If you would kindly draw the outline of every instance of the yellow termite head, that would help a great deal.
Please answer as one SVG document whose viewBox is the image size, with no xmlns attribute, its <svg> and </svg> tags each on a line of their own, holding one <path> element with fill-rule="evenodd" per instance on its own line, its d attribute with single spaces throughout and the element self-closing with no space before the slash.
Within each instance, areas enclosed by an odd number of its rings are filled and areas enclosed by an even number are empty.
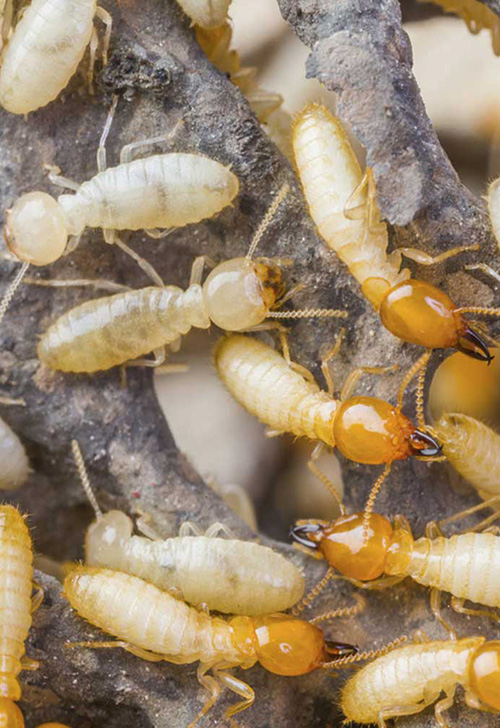
<svg viewBox="0 0 500 728">
<path fill-rule="evenodd" d="M 36 266 L 43 266 L 54 262 L 62 256 L 66 247 L 68 236 L 64 212 L 55 199 L 43 192 L 30 192 L 19 197 L 11 209 L 6 211 L 6 222 L 4 230 L 4 235 L 10 251 L 20 260 Z"/>
<path fill-rule="evenodd" d="M 469 687 L 481 702 L 490 708 L 496 711 L 500 711 L 500 641 L 488 641 L 479 646 L 474 652 L 469 663 L 468 676 Z"/>
<path fill-rule="evenodd" d="M 92 566 L 106 566 L 115 555 L 122 553 L 125 542 L 131 537 L 133 530 L 133 524 L 131 520 L 127 515 L 120 511 L 115 510 L 107 512 L 101 516 L 88 528 L 85 539 L 85 557 L 86 563 Z"/>
<path fill-rule="evenodd" d="M 260 259 L 252 260 L 243 257 L 228 260 L 215 267 L 206 279 L 203 289 L 208 314 L 213 323 L 226 331 L 240 331 L 251 327 L 264 321 L 270 309 L 274 307 L 278 299 L 283 295 L 284 287 L 280 268 L 268 260 Z"/>
<path fill-rule="evenodd" d="M 254 619 L 255 636 L 256 640 L 255 649 L 257 658 L 263 667 L 274 674 L 289 676 L 303 675 L 321 667 L 326 663 L 330 664 L 333 659 L 356 653 L 358 648 L 348 644 L 329 641 L 325 640 L 323 631 L 314 625 L 287 614 L 274 614 Z"/>
<path fill-rule="evenodd" d="M 431 349 L 452 347 L 471 357 L 490 363 L 492 358 L 486 345 L 477 332 L 472 329 L 454 302 L 443 291 L 424 281 L 410 279 L 400 283 L 389 290 L 382 302 L 380 312 L 382 323 L 389 331 L 402 340 Z"/>
<path fill-rule="evenodd" d="M 1 728 L 25 728 L 25 724 L 23 715 L 20 709 L 12 700 L 5 698 L 0 698 L 0 724 Z"/>
</svg>

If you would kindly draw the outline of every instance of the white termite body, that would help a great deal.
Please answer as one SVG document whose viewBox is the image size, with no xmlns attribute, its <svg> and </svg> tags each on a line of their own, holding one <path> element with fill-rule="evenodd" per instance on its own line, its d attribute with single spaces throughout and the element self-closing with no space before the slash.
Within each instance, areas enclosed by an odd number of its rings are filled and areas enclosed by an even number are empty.
<svg viewBox="0 0 500 728">
<path fill-rule="evenodd" d="M 93 22 L 97 9 L 96 0 L 32 0 L 19 21 L 3 53 L 0 71 L 0 103 L 7 111 L 17 114 L 26 114 L 44 106 L 55 99 L 66 86 L 78 67 L 90 42 L 93 30 Z"/>
<path fill-rule="evenodd" d="M 27 481 L 30 470 L 29 462 L 24 448 L 20 440 L 6 422 L 0 418 L 0 490 L 14 490 L 20 487 Z"/>
<path fill-rule="evenodd" d="M 357 207 L 355 219 L 346 218 L 344 211 L 363 178 L 360 166 L 340 122 L 323 106 L 311 103 L 298 116 L 293 127 L 293 145 L 296 164 L 311 216 L 326 243 L 346 265 L 361 286 L 363 293 L 377 311 L 388 290 L 411 276 L 407 269 L 400 271 L 401 255 L 397 251 L 387 254 L 388 237 L 387 226 L 380 222 L 380 215 L 374 199 L 369 202 L 366 187 L 359 191 L 352 203 Z M 372 222 L 367 221 L 370 203 Z"/>
<path fill-rule="evenodd" d="M 177 0 L 178 4 L 193 22 L 203 28 L 215 28 L 220 26 L 226 21 L 228 10 L 231 0 Z"/>
<path fill-rule="evenodd" d="M 144 537 L 132 535 L 133 522 L 121 511 L 110 511 L 96 520 L 87 531 L 85 547 L 86 563 L 91 566 L 107 568 L 137 576 L 165 590 L 172 588 L 179 589 L 187 602 L 196 605 L 205 602 L 209 609 L 226 613 L 256 615 L 281 611 L 290 608 L 300 599 L 304 590 L 304 580 L 298 569 L 280 554 L 269 548 L 253 542 L 205 536 L 186 536 L 154 541 Z"/>
</svg>

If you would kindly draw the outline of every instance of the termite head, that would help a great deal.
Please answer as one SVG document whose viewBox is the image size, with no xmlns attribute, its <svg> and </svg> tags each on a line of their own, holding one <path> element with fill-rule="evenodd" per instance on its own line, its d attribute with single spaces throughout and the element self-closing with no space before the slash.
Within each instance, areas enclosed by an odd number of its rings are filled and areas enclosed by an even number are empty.
<svg viewBox="0 0 500 728">
<path fill-rule="evenodd" d="M 11 209 L 6 212 L 6 221 L 4 233 L 7 244 L 12 253 L 20 260 L 36 266 L 43 266 L 54 262 L 62 256 L 67 244 L 68 235 L 64 213 L 62 209 L 54 198 L 44 192 L 30 192 L 19 197 Z"/>
<path fill-rule="evenodd" d="M 500 641 L 488 641 L 479 646 L 474 652 L 470 661 L 468 679 L 470 688 L 477 698 L 485 705 L 497 711 L 500 711 Z"/>
<path fill-rule="evenodd" d="M 440 453 L 439 443 L 429 434 L 416 429 L 412 423 L 399 409 L 382 399 L 364 396 L 350 398 L 341 405 L 335 418 L 333 435 L 336 446 L 344 456 L 358 463 L 371 464 L 382 464 L 404 459 L 410 456 L 427 457 L 434 457 Z"/>
<path fill-rule="evenodd" d="M 410 279 L 400 283 L 389 290 L 382 302 L 380 312 L 382 323 L 389 331 L 402 340 L 431 349 L 453 347 L 474 358 L 480 359 L 489 363 L 491 356 L 486 345 L 475 331 L 468 324 L 453 301 L 442 291 L 427 282 Z"/>
<path fill-rule="evenodd" d="M 275 674 L 289 676 L 303 675 L 321 667 L 325 663 L 331 663 L 333 657 L 342 657 L 356 652 L 357 648 L 351 645 L 326 641 L 322 630 L 310 623 L 287 614 L 274 614 L 254 619 L 255 636 L 256 640 L 255 649 L 257 658 L 264 668 Z"/>
<path fill-rule="evenodd" d="M 276 303 L 283 293 L 284 288 L 280 269 L 269 261 L 249 260 L 245 258 L 235 258 L 222 263 L 215 267 L 208 276 L 203 288 L 208 315 L 215 324 L 224 330 L 237 331 L 249 328 L 264 321 L 268 312 Z"/>
<path fill-rule="evenodd" d="M 116 561 L 116 556 L 120 555 L 127 540 L 131 537 L 133 530 L 133 524 L 130 518 L 122 512 L 115 510 L 106 513 L 100 517 L 88 528 L 85 539 L 85 560 L 88 565 L 105 567 Z"/>
<path fill-rule="evenodd" d="M 0 725 L 4 728 L 25 728 L 25 724 L 22 712 L 16 704 L 10 699 L 0 698 Z"/>
<path fill-rule="evenodd" d="M 384 573 L 386 556 L 391 543 L 393 532 L 390 522 L 384 517 L 375 513 L 370 514 L 368 533 L 365 534 L 363 523 L 364 513 L 356 513 L 351 515 L 344 515 L 331 522 L 316 522 L 298 521 L 290 533 L 294 540 L 319 552 L 331 566 L 345 576 L 362 581 L 369 581 L 377 578 Z"/>
</svg>

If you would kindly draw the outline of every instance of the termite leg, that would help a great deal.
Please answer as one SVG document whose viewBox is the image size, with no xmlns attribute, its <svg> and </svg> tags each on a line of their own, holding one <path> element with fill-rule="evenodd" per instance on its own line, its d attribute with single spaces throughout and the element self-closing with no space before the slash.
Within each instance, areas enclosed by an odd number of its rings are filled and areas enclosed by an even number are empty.
<svg viewBox="0 0 500 728">
<path fill-rule="evenodd" d="M 109 244 L 114 244 L 135 260 L 139 266 L 154 283 L 157 286 L 161 288 L 166 287 L 161 277 L 150 263 L 131 248 L 120 239 L 115 230 L 109 229 L 103 229 L 103 234 L 105 242 Z"/>
<path fill-rule="evenodd" d="M 169 133 L 130 143 L 123 147 L 120 154 L 120 163 L 122 164 L 131 162 L 137 155 L 136 152 L 140 149 L 148 146 L 152 146 L 158 144 L 162 144 L 169 141 L 177 134 L 179 129 L 184 123 L 184 122 L 181 118 Z"/>
<path fill-rule="evenodd" d="M 152 662 L 158 662 L 164 660 L 164 657 L 153 652 L 148 651 L 124 641 L 86 641 L 82 642 L 65 643 L 67 648 L 76 648 L 78 647 L 96 649 L 106 649 L 121 648 L 142 659 Z"/>
<path fill-rule="evenodd" d="M 321 370 L 327 385 L 327 394 L 332 396 L 334 391 L 334 384 L 329 365 L 331 360 L 336 356 L 337 356 L 342 344 L 346 329 L 342 328 L 338 334 L 334 345 L 327 350 L 322 357 L 321 362 Z"/>
<path fill-rule="evenodd" d="M 443 535 L 442 527 L 487 508 L 494 508 L 493 504 L 500 505 L 500 495 L 497 495 L 482 503 L 459 512 L 449 517 L 436 522 L 428 522 L 426 529 L 426 534 L 430 538 Z M 493 514 L 484 519 L 474 527 L 465 529 L 468 532 L 481 531 L 491 523 L 500 517 L 500 512 L 496 510 Z"/>
<path fill-rule="evenodd" d="M 179 601 L 185 601 L 184 595 L 182 591 L 179 587 L 173 586 L 171 586 L 166 590 L 171 596 Z"/>
<path fill-rule="evenodd" d="M 64 256 L 71 254 L 78 246 L 81 240 L 83 232 L 79 233 L 79 234 L 71 236 L 70 237 L 63 253 L 63 257 Z"/>
<path fill-rule="evenodd" d="M 284 431 L 281 431 L 273 429 L 269 427 L 266 427 L 265 432 L 265 437 L 269 439 L 275 438 L 280 436 L 284 434 Z"/>
<path fill-rule="evenodd" d="M 450 640 L 457 641 L 457 634 L 450 624 L 443 618 L 441 611 L 441 591 L 436 588 L 431 588 L 430 593 L 430 605 L 431 611 L 436 619 L 441 625 L 443 628 L 449 635 Z"/>
<path fill-rule="evenodd" d="M 108 113 L 99 144 L 97 152 L 97 164 L 98 172 L 106 171 L 105 170 L 107 166 L 106 143 L 113 121 L 119 99 L 118 95 L 114 95 L 110 109 Z"/>
<path fill-rule="evenodd" d="M 220 522 L 216 522 L 206 529 L 204 536 L 210 538 L 217 537 L 221 532 L 230 539 L 234 539 L 236 537 L 231 530 L 224 524 Z"/>
<path fill-rule="evenodd" d="M 142 366 L 151 368 L 155 368 L 161 366 L 165 361 L 166 356 L 165 347 L 163 347 L 153 351 L 154 359 L 147 359 L 143 358 L 129 361 L 124 364 L 125 367 L 131 367 Z"/>
<path fill-rule="evenodd" d="M 465 694 L 465 702 L 468 707 L 484 712 L 492 713 L 497 714 L 496 710 L 490 708 L 481 702 L 473 692 L 469 690 Z"/>
<path fill-rule="evenodd" d="M 483 263 L 476 263 L 478 264 L 464 266 L 464 270 L 468 271 L 479 270 L 495 279 L 496 281 L 500 283 L 500 274 L 487 264 Z"/>
<path fill-rule="evenodd" d="M 411 527 L 406 517 L 398 513 L 393 519 L 394 525 L 394 530 L 398 529 L 403 530 L 412 535 Z"/>
<path fill-rule="evenodd" d="M 42 287 L 53 287 L 57 288 L 76 287 L 93 287 L 97 289 L 107 290 L 111 292 L 121 292 L 134 290 L 131 287 L 111 281 L 103 279 L 75 279 L 67 280 L 24 277 L 24 283 L 28 285 L 34 285 Z"/>
<path fill-rule="evenodd" d="M 205 266 L 212 268 L 216 267 L 216 263 L 210 257 L 205 255 L 202 255 L 195 258 L 192 264 L 189 285 L 201 285 L 204 270 Z"/>
<path fill-rule="evenodd" d="M 464 606 L 466 599 L 460 598 L 453 596 L 451 599 L 451 606 L 457 613 L 464 614 L 472 616 L 485 617 L 493 620 L 499 623 L 500 619 L 500 615 L 496 612 L 487 610 L 479 609 L 474 609 L 468 608 Z"/>
<path fill-rule="evenodd" d="M 387 366 L 361 367 L 356 368 L 350 372 L 345 381 L 341 391 L 340 398 L 341 401 L 345 401 L 349 399 L 356 385 L 364 374 L 384 375 L 384 374 L 396 371 L 398 368 L 398 364 Z"/>
<path fill-rule="evenodd" d="M 144 232 L 147 236 L 153 239 L 161 239 L 165 238 L 173 232 L 173 228 L 165 229 L 159 229 L 155 228 L 153 229 L 145 229 Z"/>
<path fill-rule="evenodd" d="M 178 536 L 182 537 L 193 536 L 199 537 L 204 535 L 203 530 L 195 523 L 191 521 L 186 521 L 181 524 Z"/>
<path fill-rule="evenodd" d="M 417 704 L 412 704 L 399 706 L 395 706 L 388 708 L 383 708 L 378 715 L 378 724 L 379 728 L 387 728 L 387 720 L 418 714 L 427 708 L 432 703 L 421 703 Z"/>
<path fill-rule="evenodd" d="M 449 724 L 443 715 L 444 712 L 448 710 L 453 706 L 454 702 L 455 691 L 454 689 L 443 698 L 435 705 L 434 710 L 434 715 L 437 723 L 440 728 L 449 728 Z"/>
<path fill-rule="evenodd" d="M 153 541 L 157 541 L 162 540 L 162 538 L 151 524 L 152 518 L 151 513 L 146 513 L 140 512 L 139 516 L 136 520 L 136 527 L 139 532 L 148 538 Z"/>
<path fill-rule="evenodd" d="M 108 61 L 108 54 L 111 36 L 113 21 L 111 16 L 105 9 L 100 6 L 96 6 L 96 17 L 99 18 L 105 27 L 105 31 L 103 40 L 102 45 L 102 62 L 105 67 Z"/>
<path fill-rule="evenodd" d="M 323 442 L 319 442 L 315 447 L 307 464 L 308 469 L 313 473 L 318 480 L 323 483 L 338 505 L 341 516 L 345 514 L 345 508 L 334 484 L 316 463 L 316 462 L 324 451 L 325 447 Z"/>
<path fill-rule="evenodd" d="M 44 597 L 44 590 L 42 586 L 35 581 L 33 581 L 33 586 L 35 591 L 31 599 L 31 612 L 32 614 L 36 612 L 42 604 Z"/>
<path fill-rule="evenodd" d="M 6 0 L 6 1 L 3 13 L 3 20 L 1 26 L 1 37 L 5 44 L 8 41 L 12 25 L 13 11 L 13 0 Z M 1 49 L 1 43 L 0 46 Z"/>
<path fill-rule="evenodd" d="M 39 661 L 30 658 L 25 655 L 21 658 L 21 669 L 24 671 L 35 671 L 39 669 L 40 665 Z"/>
<path fill-rule="evenodd" d="M 393 586 L 403 581 L 406 577 L 405 575 L 389 576 L 381 576 L 371 581 L 367 582 L 360 581 L 354 578 L 341 575 L 338 575 L 336 578 L 346 581 L 358 588 L 366 590 L 380 591 Z"/>
<path fill-rule="evenodd" d="M 93 94 L 93 85 L 94 71 L 96 56 L 99 45 L 99 38 L 95 26 L 92 27 L 90 42 L 89 45 L 89 64 L 87 72 L 87 80 L 88 90 L 90 94 Z"/>
<path fill-rule="evenodd" d="M 48 173 L 48 178 L 51 183 L 56 186 L 61 187 L 65 189 L 70 189 L 77 192 L 81 185 L 77 182 L 61 175 L 61 169 L 56 165 L 43 164 L 44 168 Z"/>
<path fill-rule="evenodd" d="M 234 715 L 248 708 L 254 703 L 255 697 L 254 691 L 248 684 L 241 680 L 226 672 L 222 672 L 215 669 L 214 673 L 216 677 L 222 685 L 243 698 L 242 701 L 228 708 L 225 713 L 225 717 L 229 719 Z"/>
<path fill-rule="evenodd" d="M 370 184 L 370 177 L 372 180 L 371 171 L 366 170 L 360 182 L 356 187 L 347 200 L 344 206 L 343 213 L 344 217 L 351 220 L 361 219 L 366 216 L 366 202 L 364 201 L 358 204 L 354 204 L 355 200 L 363 191 L 366 186 Z"/>
<path fill-rule="evenodd" d="M 211 676 L 205 673 L 210 669 L 210 665 L 200 663 L 197 670 L 197 678 L 199 683 L 208 691 L 209 695 L 205 703 L 188 727 L 189 728 L 193 728 L 200 720 L 213 706 L 219 697 L 221 692 L 221 688 L 218 680 Z"/>
<path fill-rule="evenodd" d="M 292 298 L 299 292 L 305 289 L 305 283 L 299 283 L 293 287 L 289 290 L 281 297 L 276 301 L 274 308 L 277 309 L 279 308 Z M 279 265 L 278 260 L 281 264 L 280 268 L 283 264 L 283 261 L 279 259 L 271 259 L 271 261 Z"/>
<path fill-rule="evenodd" d="M 287 332 L 283 331 L 279 331 L 280 343 L 282 351 L 283 357 L 290 368 L 311 383 L 316 384 L 314 376 L 307 368 L 297 363 L 292 361 L 290 354 Z"/>
<path fill-rule="evenodd" d="M 205 602 L 199 602 L 195 607 L 197 611 L 207 615 L 208 616 L 210 616 L 210 611 L 207 603 Z"/>
<path fill-rule="evenodd" d="M 440 263 L 448 259 L 464 252 L 476 251 L 481 247 L 477 244 L 472 245 L 458 246 L 452 249 L 446 251 L 435 256 L 426 253 L 418 249 L 410 247 L 397 249 L 399 253 L 421 265 L 430 266 Z"/>
</svg>

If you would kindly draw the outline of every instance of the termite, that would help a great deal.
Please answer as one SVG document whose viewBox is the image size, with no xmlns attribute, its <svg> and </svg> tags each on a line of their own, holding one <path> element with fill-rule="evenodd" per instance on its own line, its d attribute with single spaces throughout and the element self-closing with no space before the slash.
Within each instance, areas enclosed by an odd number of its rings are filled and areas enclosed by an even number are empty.
<svg viewBox="0 0 500 728">
<path fill-rule="evenodd" d="M 78 443 L 73 440 L 72 449 L 84 489 L 96 514 L 96 521 L 88 528 L 85 539 L 85 560 L 88 565 L 122 571 L 141 578 L 164 590 L 180 590 L 185 601 L 195 605 L 206 603 L 209 609 L 221 612 L 254 616 L 288 609 L 300 599 L 304 590 L 304 579 L 298 569 L 280 554 L 265 546 L 253 542 L 236 540 L 227 527 L 220 523 L 213 524 L 203 535 L 197 525 L 188 521 L 181 525 L 179 537 L 162 540 L 133 535 L 133 522 L 125 513 L 115 510 L 103 514 L 93 493 Z M 218 533 L 225 533 L 229 538 L 216 538 Z"/>
<path fill-rule="evenodd" d="M 325 107 L 313 104 L 307 106 L 297 117 L 293 131 L 293 143 L 296 163 L 311 216 L 324 240 L 345 264 L 361 286 L 362 293 L 380 315 L 382 324 L 393 334 L 404 341 L 432 349 L 453 347 L 470 356 L 490 363 L 491 356 L 481 336 L 464 317 L 464 313 L 500 316 L 500 309 L 477 307 L 457 307 L 447 294 L 427 282 L 411 278 L 409 270 L 400 270 L 402 253 L 421 264 L 429 265 L 440 262 L 460 252 L 477 249 L 476 245 L 456 248 L 434 257 L 413 248 L 400 248 L 387 255 L 387 226 L 380 220 L 370 170 L 363 177 L 360 167 L 341 124 Z M 348 209 L 353 202 L 355 208 Z"/>
<path fill-rule="evenodd" d="M 481 30 L 486 29 L 490 31 L 493 50 L 496 55 L 500 55 L 500 19 L 496 13 L 491 9 L 478 0 L 433 0 L 433 2 L 439 6 L 446 12 L 452 13 L 462 18 L 466 24 L 469 31 L 474 35 L 478 34 Z"/>
<path fill-rule="evenodd" d="M 387 720 L 420 713 L 438 700 L 441 694 L 445 694 L 434 707 L 434 714 L 438 725 L 444 728 L 448 725 L 443 714 L 453 705 L 456 688 L 459 684 L 465 689 L 465 702 L 469 707 L 482 711 L 497 713 L 500 709 L 500 641 L 485 641 L 485 637 L 472 637 L 463 639 L 446 641 L 432 641 L 401 646 L 367 664 L 348 680 L 343 689 L 340 704 L 347 721 L 363 724 L 376 724 L 381 728 L 387 727 Z M 344 658 L 343 665 L 353 665 L 359 655 Z"/>
<path fill-rule="evenodd" d="M 40 605 L 43 599 L 43 590 L 38 586 L 33 598 L 31 596 L 33 588 L 33 553 L 31 537 L 24 519 L 15 507 L 8 505 L 0 505 L 0 666 L 0 721 L 1 725 L 24 728 L 24 720 L 21 712 L 15 703 L 21 699 L 21 688 L 17 678 L 21 670 L 36 670 L 39 664 L 25 656 L 25 643 L 32 620 L 32 614 Z"/>
<path fill-rule="evenodd" d="M 0 304 L 0 321 L 3 316 L 29 265 L 44 266 L 53 263 L 76 248 L 86 227 L 102 228 L 105 242 L 117 245 L 136 260 L 157 286 L 164 283 L 151 265 L 120 240 L 115 230 L 144 230 L 150 237 L 159 238 L 166 234 L 158 228 L 174 228 L 197 222 L 216 215 L 234 199 L 239 189 L 238 179 L 228 168 L 216 161 L 201 155 L 175 152 L 134 159 L 138 148 L 163 142 L 169 135 L 131 143 L 122 148 L 119 166 L 106 168 L 106 143 L 119 97 L 115 97 L 102 134 L 97 153 L 98 174 L 81 185 L 54 173 L 48 175 L 54 184 L 75 190 L 75 194 L 63 194 L 56 199 L 44 192 L 32 192 L 21 195 L 7 213 L 4 233 L 9 249 L 23 265 Z"/>
<path fill-rule="evenodd" d="M 350 645 L 326 641 L 322 630 L 313 624 L 286 614 L 277 613 L 258 617 L 238 616 L 227 620 L 211 616 L 204 611 L 199 611 L 152 585 L 136 577 L 106 569 L 78 566 L 65 578 L 64 594 L 79 616 L 115 637 L 120 641 L 78 643 L 71 645 L 95 648 L 122 648 L 145 660 L 186 664 L 200 661 L 197 673 L 199 683 L 209 691 L 209 697 L 189 727 L 192 728 L 215 703 L 224 686 L 244 699 L 226 711 L 228 718 L 252 705 L 255 698 L 253 688 L 225 670 L 238 666 L 246 670 L 258 662 L 272 673 L 285 676 L 304 675 L 316 669 L 333 667 L 337 658 L 356 652 L 356 648 Z M 351 614 L 360 610 L 355 607 L 331 613 L 327 617 Z"/>
<path fill-rule="evenodd" d="M 231 0 L 176 0 L 187 16 L 197 25 L 205 29 L 212 29 L 217 28 L 225 23 L 227 18 L 228 10 Z"/>
<path fill-rule="evenodd" d="M 44 106 L 54 100 L 67 85 L 79 66 L 86 50 L 90 45 L 91 73 L 98 45 L 98 37 L 93 23 L 96 16 L 107 26 L 103 43 L 103 63 L 107 64 L 107 52 L 111 33 L 112 19 L 108 12 L 97 5 L 96 0 L 71 0 L 70 5 L 67 0 L 33 0 L 24 11 L 3 51 L 0 69 L 0 105 L 13 114 L 26 114 Z M 12 0 L 7 0 L 7 5 L 11 5 Z"/>
<path fill-rule="evenodd" d="M 60 317 L 45 333 L 38 345 L 38 355 L 41 362 L 50 368 L 67 372 L 93 372 L 110 368 L 128 362 L 155 366 L 164 361 L 166 346 L 177 345 L 181 336 L 187 334 L 192 327 L 206 329 L 213 323 L 225 330 L 234 331 L 262 328 L 266 319 L 317 317 L 346 317 L 346 312 L 323 309 L 292 311 L 274 311 L 294 293 L 285 294 L 279 260 L 265 259 L 252 260 L 253 253 L 288 190 L 285 184 L 276 196 L 255 234 L 246 257 L 234 258 L 218 264 L 201 285 L 206 256 L 199 256 L 193 263 L 189 288 L 184 291 L 176 286 L 152 287 L 127 292 L 83 303 Z M 155 351 L 156 360 L 133 360 Z"/>
<path fill-rule="evenodd" d="M 431 587 L 431 609 L 440 622 L 453 636 L 453 630 L 443 618 L 440 611 L 440 597 L 442 590 L 452 594 L 451 606 L 457 611 L 465 614 L 490 616 L 499 622 L 499 615 L 484 610 L 470 609 L 463 606 L 466 600 L 491 607 L 500 607 L 500 547 L 499 528 L 489 525 L 500 516 L 496 512 L 467 532 L 445 537 L 442 530 L 443 526 L 488 507 L 490 501 L 473 507 L 441 521 L 427 523 L 426 536 L 414 541 L 408 521 L 401 515 L 395 516 L 393 524 L 381 514 L 370 514 L 367 533 L 365 513 L 347 514 L 343 511 L 340 517 L 330 522 L 318 520 L 298 521 L 291 533 L 292 538 L 305 550 L 327 561 L 330 568 L 323 580 L 311 593 L 315 598 L 334 575 L 334 569 L 356 586 L 367 589 L 378 589 L 390 586 L 409 576 L 423 586 Z M 302 602 L 308 605 L 311 601 L 309 594 Z M 487 527 L 489 532 L 476 532 Z"/>
<path fill-rule="evenodd" d="M 364 367 L 353 370 L 347 378 L 338 400 L 333 397 L 333 383 L 328 367 L 329 361 L 338 350 L 341 337 L 323 359 L 321 368 L 328 385 L 327 391 L 321 391 L 310 372 L 290 361 L 285 341 L 286 358 L 259 340 L 239 335 L 225 336 L 217 345 L 214 356 L 215 366 L 222 381 L 233 397 L 248 411 L 269 427 L 272 435 L 287 432 L 299 437 L 306 437 L 331 447 L 335 447 L 348 459 L 365 464 L 385 464 L 384 470 L 374 486 L 367 504 L 367 514 L 371 511 L 376 496 L 394 461 L 410 457 L 435 458 L 440 452 L 439 444 L 431 435 L 416 428 L 401 411 L 404 389 L 410 378 L 405 379 L 398 396 L 398 407 L 375 397 L 352 397 L 352 391 L 363 373 L 381 373 L 393 371 L 395 367 Z M 327 479 L 310 460 L 310 467 L 327 486 L 332 488 Z M 313 459 L 318 455 L 320 449 L 316 449 Z"/>
<path fill-rule="evenodd" d="M 4 420 L 0 418 L 0 490 L 16 490 L 26 483 L 30 472 L 30 467 L 26 451 L 19 438 L 16 434 Z"/>
</svg>

